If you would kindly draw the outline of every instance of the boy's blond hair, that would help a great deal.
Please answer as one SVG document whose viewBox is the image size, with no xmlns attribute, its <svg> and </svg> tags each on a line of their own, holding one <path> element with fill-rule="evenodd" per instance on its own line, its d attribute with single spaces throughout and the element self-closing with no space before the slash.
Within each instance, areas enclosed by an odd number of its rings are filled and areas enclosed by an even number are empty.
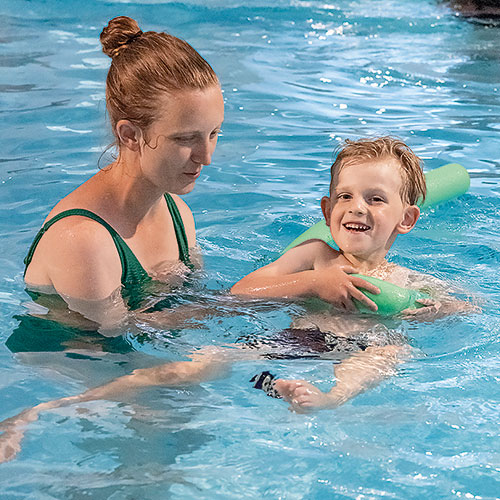
<svg viewBox="0 0 500 500">
<path fill-rule="evenodd" d="M 403 202 L 413 205 L 425 201 L 426 187 L 425 179 L 422 168 L 422 161 L 405 143 L 398 139 L 388 136 L 370 139 L 361 139 L 354 141 L 347 139 L 344 144 L 339 146 L 336 158 L 331 168 L 331 175 L 330 194 L 334 191 L 336 179 L 343 168 L 349 165 L 366 161 L 378 159 L 385 157 L 395 158 L 399 162 L 401 169 L 402 184 L 400 195 Z"/>
</svg>

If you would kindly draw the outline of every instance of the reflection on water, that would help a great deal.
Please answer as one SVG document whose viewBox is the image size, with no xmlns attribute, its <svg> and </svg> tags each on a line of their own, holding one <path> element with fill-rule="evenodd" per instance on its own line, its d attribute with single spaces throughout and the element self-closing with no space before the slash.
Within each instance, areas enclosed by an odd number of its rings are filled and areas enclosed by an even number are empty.
<svg viewBox="0 0 500 500">
<path fill-rule="evenodd" d="M 91 331 L 65 325 L 55 321 L 26 314 L 15 317 L 20 323 L 8 338 L 5 345 L 12 353 L 27 352 L 37 352 L 44 351 L 48 352 L 63 351 L 73 349 L 83 350 L 87 348 L 92 351 L 99 350 L 106 352 L 114 352 L 123 353 L 132 351 L 131 345 L 123 336 L 111 337 L 104 337 L 97 330 Z"/>
</svg>

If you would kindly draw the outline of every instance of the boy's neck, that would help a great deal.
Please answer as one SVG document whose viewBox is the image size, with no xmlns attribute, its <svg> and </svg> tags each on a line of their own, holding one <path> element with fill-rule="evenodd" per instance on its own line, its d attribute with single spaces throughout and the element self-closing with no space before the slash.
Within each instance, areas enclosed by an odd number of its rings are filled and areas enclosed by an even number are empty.
<svg viewBox="0 0 500 500">
<path fill-rule="evenodd" d="M 383 257 L 368 259 L 360 258 L 350 254 L 344 253 L 341 249 L 339 252 L 339 257 L 343 260 L 342 264 L 351 266 L 355 268 L 360 274 L 367 274 L 388 264 L 387 260 Z"/>
</svg>

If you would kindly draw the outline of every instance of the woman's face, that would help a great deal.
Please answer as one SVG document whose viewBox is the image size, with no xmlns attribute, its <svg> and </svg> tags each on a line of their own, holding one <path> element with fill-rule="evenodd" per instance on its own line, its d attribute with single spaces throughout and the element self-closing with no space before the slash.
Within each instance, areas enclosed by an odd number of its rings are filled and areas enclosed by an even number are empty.
<svg viewBox="0 0 500 500">
<path fill-rule="evenodd" d="M 143 175 L 163 192 L 182 194 L 190 192 L 201 172 L 203 166 L 210 164 L 224 116 L 224 109 L 222 93 L 218 85 L 201 90 L 188 90 L 165 93 L 158 101 L 158 117 L 148 129 L 140 154 L 140 167 Z"/>
</svg>

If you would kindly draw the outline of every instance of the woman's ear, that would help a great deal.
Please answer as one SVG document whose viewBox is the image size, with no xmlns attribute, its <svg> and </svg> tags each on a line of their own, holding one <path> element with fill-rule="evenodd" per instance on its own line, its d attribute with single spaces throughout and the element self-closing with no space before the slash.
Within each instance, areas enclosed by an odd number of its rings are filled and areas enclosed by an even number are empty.
<svg viewBox="0 0 500 500">
<path fill-rule="evenodd" d="M 119 120 L 117 123 L 115 128 L 117 136 L 119 139 L 120 145 L 124 146 L 133 151 L 140 151 L 140 142 L 142 135 L 141 129 L 128 120 Z"/>
<path fill-rule="evenodd" d="M 326 223 L 327 226 L 330 226 L 331 212 L 331 202 L 330 197 L 326 196 L 324 196 L 321 200 L 321 207 Z"/>
<path fill-rule="evenodd" d="M 402 220 L 398 225 L 397 229 L 399 234 L 405 234 L 412 230 L 416 223 L 420 215 L 420 209 L 415 205 L 411 205 L 405 208 L 404 213 Z"/>
</svg>

